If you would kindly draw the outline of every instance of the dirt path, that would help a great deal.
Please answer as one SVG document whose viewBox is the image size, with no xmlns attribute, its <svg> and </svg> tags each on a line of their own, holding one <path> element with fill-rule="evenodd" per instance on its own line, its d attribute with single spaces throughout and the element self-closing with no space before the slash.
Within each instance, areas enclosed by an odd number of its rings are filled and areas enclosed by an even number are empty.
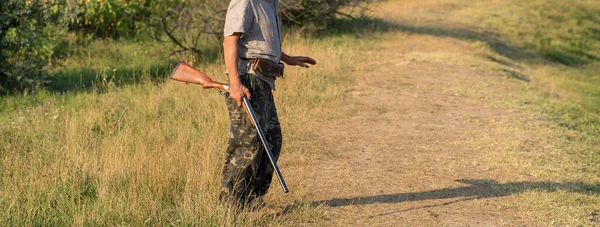
<svg viewBox="0 0 600 227">
<path fill-rule="evenodd" d="M 476 57 L 479 53 L 471 43 L 457 39 L 423 34 L 411 34 L 400 31 L 384 34 L 373 49 L 365 53 L 364 59 L 368 61 L 365 69 L 356 74 L 366 82 L 359 82 L 353 90 L 351 103 L 343 107 L 357 110 L 350 118 L 338 119 L 327 123 L 320 133 L 326 152 L 318 162 L 313 198 L 326 209 L 326 220 L 319 224 L 339 226 L 463 226 L 526 225 L 527 221 L 522 219 L 513 209 L 508 209 L 502 204 L 508 204 L 512 198 L 506 191 L 499 189 L 501 183 L 516 179 L 509 173 L 494 170 L 480 164 L 482 153 L 464 146 L 464 142 L 489 129 L 475 124 L 468 124 L 469 116 L 492 119 L 502 116 L 519 114 L 484 106 L 484 98 L 461 95 L 461 91 L 474 87 L 487 87 L 492 93 L 505 92 L 503 85 L 485 81 L 490 77 L 497 77 L 498 73 L 487 71 L 467 59 L 486 61 Z"/>
</svg>

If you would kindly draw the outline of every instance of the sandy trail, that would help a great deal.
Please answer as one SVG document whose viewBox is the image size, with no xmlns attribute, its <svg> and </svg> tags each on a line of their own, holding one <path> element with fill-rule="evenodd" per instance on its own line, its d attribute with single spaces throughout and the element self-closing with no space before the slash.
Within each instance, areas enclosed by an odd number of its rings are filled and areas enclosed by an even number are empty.
<svg viewBox="0 0 600 227">
<path fill-rule="evenodd" d="M 471 43 L 453 38 L 433 36 L 425 34 L 410 34 L 399 31 L 383 35 L 374 48 L 363 54 L 367 62 L 365 69 L 355 73 L 362 79 L 352 90 L 352 103 L 342 107 L 357 110 L 348 118 L 335 120 L 325 123 L 320 133 L 325 152 L 313 167 L 318 170 L 314 177 L 316 183 L 311 196 L 317 204 L 322 204 L 326 212 L 326 220 L 318 224 L 338 226 L 454 226 L 527 225 L 514 210 L 502 208 L 502 204 L 510 203 L 511 197 L 503 190 L 498 189 L 499 183 L 509 179 L 509 173 L 498 172 L 481 166 L 479 161 L 483 154 L 465 147 L 462 142 L 488 129 L 482 126 L 465 123 L 465 116 L 474 116 L 490 118 L 513 114 L 501 109 L 495 109 L 481 105 L 485 100 L 454 94 L 464 88 L 488 86 L 490 92 L 503 92 L 503 87 L 487 84 L 485 78 L 498 75 L 455 59 L 472 58 L 478 53 Z"/>
</svg>

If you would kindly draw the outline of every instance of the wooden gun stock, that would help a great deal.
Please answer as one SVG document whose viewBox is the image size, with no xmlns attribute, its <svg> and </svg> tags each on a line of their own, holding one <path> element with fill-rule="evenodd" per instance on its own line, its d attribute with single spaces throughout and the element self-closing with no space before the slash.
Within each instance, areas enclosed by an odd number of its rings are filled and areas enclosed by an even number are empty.
<svg viewBox="0 0 600 227">
<path fill-rule="evenodd" d="M 192 83 L 201 85 L 205 88 L 217 88 L 225 91 L 229 91 L 229 85 L 222 83 L 213 81 L 209 76 L 203 73 L 189 65 L 181 61 L 176 67 L 171 75 L 171 79 L 182 82 L 188 83 Z M 244 105 L 246 112 L 252 123 L 256 128 L 263 146 L 272 165 L 283 190 L 286 194 L 289 191 L 281 173 L 275 160 L 270 148 L 268 147 L 265 135 L 261 128 L 255 115 L 251 105 L 248 99 L 244 95 L 243 99 Z"/>
<path fill-rule="evenodd" d="M 185 63 L 181 61 L 175 68 L 171 76 L 171 79 L 182 82 L 198 84 L 203 86 L 205 88 L 217 88 L 225 91 L 229 91 L 229 85 L 222 83 L 213 81 L 210 77 L 200 71 Z"/>
</svg>

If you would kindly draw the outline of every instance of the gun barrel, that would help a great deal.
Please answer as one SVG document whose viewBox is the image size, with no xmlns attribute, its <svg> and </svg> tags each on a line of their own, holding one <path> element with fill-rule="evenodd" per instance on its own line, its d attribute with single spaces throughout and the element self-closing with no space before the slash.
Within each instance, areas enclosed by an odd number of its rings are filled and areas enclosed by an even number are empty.
<svg viewBox="0 0 600 227">
<path fill-rule="evenodd" d="M 278 179 L 285 194 L 289 192 L 289 190 L 285 182 L 281 173 L 274 157 L 267 143 L 266 138 L 263 132 L 261 127 L 258 123 L 258 121 L 255 115 L 252 107 L 251 104 L 245 95 L 243 98 L 244 105 L 247 109 L 247 113 L 249 113 L 250 117 L 256 128 L 262 143 L 275 172 Z"/>
</svg>

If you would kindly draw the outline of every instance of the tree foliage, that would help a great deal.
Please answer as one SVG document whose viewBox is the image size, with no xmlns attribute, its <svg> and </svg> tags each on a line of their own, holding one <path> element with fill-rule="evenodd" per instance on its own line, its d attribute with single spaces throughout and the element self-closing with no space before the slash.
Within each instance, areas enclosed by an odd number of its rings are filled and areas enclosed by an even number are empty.
<svg viewBox="0 0 600 227">
<path fill-rule="evenodd" d="M 171 1 L 167 9 L 150 17 L 147 24 L 149 32 L 153 38 L 161 42 L 169 44 L 173 44 L 173 54 L 184 52 L 192 52 L 199 55 L 203 55 L 206 50 L 218 45 L 221 40 L 227 6 L 229 1 L 225 0 L 206 0 L 186 1 L 182 0 L 180 1 Z"/>
<path fill-rule="evenodd" d="M 172 49 L 173 53 L 190 52 L 201 55 L 219 48 L 226 11 L 230 0 L 2 0 L 0 6 L 0 93 L 6 93 L 14 90 L 35 89 L 48 83 L 44 68 L 66 55 L 67 48 L 65 36 L 70 33 L 77 37 L 106 38 L 125 38 L 137 36 L 148 36 L 165 43 Z M 372 0 L 280 0 L 280 11 L 284 24 L 310 27 L 309 31 L 319 31 L 332 25 L 337 14 L 352 18 L 353 12 L 363 11 Z M 347 12 L 340 12 L 343 7 Z"/>
<path fill-rule="evenodd" d="M 164 42 L 174 44 L 173 54 L 190 51 L 201 55 L 207 50 L 212 49 L 206 45 L 219 45 L 222 39 L 222 30 L 229 0 L 194 0 L 190 1 L 180 0 L 175 3 L 171 3 L 164 12 L 152 14 L 148 24 L 152 31 L 153 37 Z M 377 0 L 280 0 L 279 9 L 284 24 L 299 27 L 306 27 L 309 32 L 317 32 L 328 28 L 333 25 L 337 14 L 353 19 L 355 14 L 362 15 L 368 8 L 369 4 Z M 347 12 L 340 12 L 344 8 Z"/>
<path fill-rule="evenodd" d="M 289 25 L 314 27 L 318 30 L 326 29 L 334 24 L 334 23 L 337 14 L 338 15 L 354 19 L 355 13 L 362 17 L 369 8 L 368 6 L 376 0 L 281 0 L 280 13 L 282 14 L 284 23 Z M 342 10 L 346 10 L 343 13 Z"/>
<path fill-rule="evenodd" d="M 61 9 L 57 4 L 47 1 L 35 0 L 29 1 L 9 0 L 0 2 L 0 93 L 5 93 L 12 90 L 35 89 L 47 83 L 46 77 L 43 68 L 52 62 L 54 58 L 59 57 L 64 53 L 64 37 L 66 33 L 64 18 L 61 13 Z"/>
</svg>

